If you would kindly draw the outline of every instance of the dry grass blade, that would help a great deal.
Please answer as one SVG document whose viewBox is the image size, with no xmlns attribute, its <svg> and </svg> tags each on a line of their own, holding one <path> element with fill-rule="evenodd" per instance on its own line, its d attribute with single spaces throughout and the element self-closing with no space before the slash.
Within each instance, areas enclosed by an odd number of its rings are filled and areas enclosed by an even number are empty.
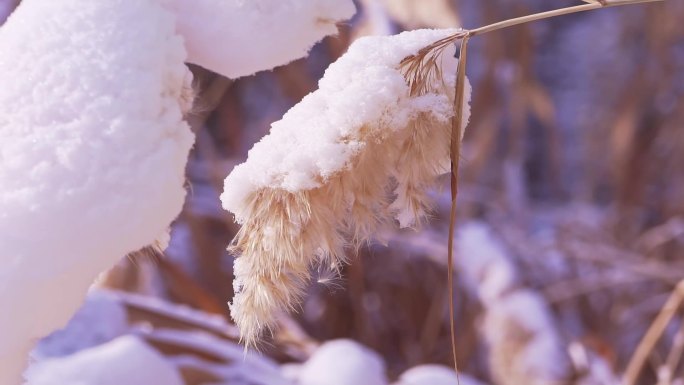
<svg viewBox="0 0 684 385">
<path fill-rule="evenodd" d="M 681 322 L 678 330 L 673 339 L 672 346 L 665 361 L 663 368 L 666 374 L 668 379 L 670 380 L 674 377 L 679 366 L 681 361 L 682 356 L 684 353 L 684 322 Z"/>
<path fill-rule="evenodd" d="M 632 385 L 636 384 L 642 369 L 649 356 L 668 325 L 679 309 L 684 299 L 684 281 L 680 281 L 672 293 L 656 318 L 638 345 L 626 369 L 623 382 L 624 385 Z"/>
<path fill-rule="evenodd" d="M 448 270 L 449 310 L 451 341 L 452 343 L 452 350 L 455 370 L 458 373 L 455 326 L 453 282 L 453 241 L 455 226 L 457 197 L 458 193 L 458 169 L 461 149 L 463 116 L 463 104 L 465 92 L 466 81 L 465 74 L 467 55 L 467 45 L 469 36 L 465 35 L 461 41 L 459 53 L 459 58 L 456 76 L 454 103 L 454 115 L 452 119 L 451 146 L 450 150 L 451 162 L 451 204 L 449 228 L 448 251 Z"/>
<path fill-rule="evenodd" d="M 452 35 L 434 43 L 424 48 L 417 56 L 421 55 L 426 56 L 430 54 L 430 51 L 437 49 L 466 36 L 470 37 L 483 34 L 518 25 L 540 20 L 581 12 L 604 8 L 644 3 L 661 2 L 666 0 L 602 0 L 600 1 L 592 1 L 585 4 L 558 9 L 524 16 L 510 19 L 469 30 L 462 30 Z M 407 60 L 414 58 L 410 57 Z"/>
<path fill-rule="evenodd" d="M 428 92 L 435 81 L 442 78 L 442 72 L 437 62 L 445 48 L 457 40 L 463 38 L 468 35 L 468 31 L 462 30 L 457 33 L 446 38 L 437 41 L 423 48 L 416 54 L 406 58 L 399 64 L 404 74 L 409 85 L 412 96 L 422 95 Z"/>
<path fill-rule="evenodd" d="M 400 67 L 404 75 L 409 86 L 411 95 L 414 96 L 424 95 L 432 90 L 436 82 L 441 81 L 442 77 L 442 72 L 438 61 L 445 49 L 455 41 L 467 35 L 467 31 L 461 31 L 458 33 L 437 41 L 421 49 L 416 55 L 412 55 L 406 58 L 400 63 Z"/>
</svg>

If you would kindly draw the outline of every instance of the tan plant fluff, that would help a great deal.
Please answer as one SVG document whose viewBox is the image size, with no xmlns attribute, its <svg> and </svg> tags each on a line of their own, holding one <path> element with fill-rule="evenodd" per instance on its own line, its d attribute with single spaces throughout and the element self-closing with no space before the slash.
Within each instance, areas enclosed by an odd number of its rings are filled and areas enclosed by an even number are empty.
<svg viewBox="0 0 684 385">
<path fill-rule="evenodd" d="M 458 31 L 452 30 L 420 30 L 389 37 L 365 37 L 352 45 L 347 53 L 328 69 L 317 90 L 309 95 L 272 126 L 271 133 L 251 150 L 247 162 L 235 168 L 227 178 L 222 199 L 224 207 L 234 213 L 237 221 L 243 225 L 230 248 L 239 255 L 235 263 L 235 297 L 231 307 L 232 315 L 248 345 L 256 342 L 264 328 L 270 328 L 278 311 L 291 310 L 298 304 L 313 268 L 336 269 L 346 261 L 345 249 L 370 239 L 379 225 L 396 218 L 403 228 L 420 222 L 428 208 L 426 193 L 441 173 L 448 171 L 455 64 L 453 47 L 445 45 L 430 55 L 421 55 L 419 49 Z M 466 123 L 469 110 L 465 98 Z"/>
</svg>

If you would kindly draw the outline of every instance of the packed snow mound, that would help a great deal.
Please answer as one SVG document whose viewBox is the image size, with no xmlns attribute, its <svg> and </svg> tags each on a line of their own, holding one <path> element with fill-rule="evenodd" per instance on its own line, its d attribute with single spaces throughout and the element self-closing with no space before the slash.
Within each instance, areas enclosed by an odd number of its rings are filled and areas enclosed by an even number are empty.
<svg viewBox="0 0 684 385">
<path fill-rule="evenodd" d="M 28 385 L 149 385 L 153 384 L 174 385 L 185 384 L 178 370 L 167 361 L 165 357 L 137 337 L 129 336 L 124 336 L 103 345 L 82 351 L 67 357 L 50 359 L 33 366 L 28 372 Z"/>
<path fill-rule="evenodd" d="M 169 0 L 169 6 L 178 16 L 178 31 L 186 39 L 189 54 L 188 61 L 216 72 L 230 78 L 242 77 L 279 66 L 305 56 L 315 43 L 326 36 L 337 33 L 337 23 L 352 17 L 355 12 L 355 7 L 352 0 L 248 0 Z"/>
<path fill-rule="evenodd" d="M 308 361 L 304 363 L 299 372 L 299 385 L 305 385 L 386 385 L 388 382 L 385 376 L 385 363 L 378 354 L 362 345 L 351 340 L 334 340 L 325 343 L 319 347 Z"/>
<path fill-rule="evenodd" d="M 25 0 L 0 30 L 0 184 L 0 244 L 2 248 L 2 264 L 0 268 L 0 308 L 13 317 L 0 317 L 0 384 L 16 384 L 31 343 L 63 325 L 78 308 L 93 280 L 123 256 L 153 242 L 179 213 L 185 197 L 184 168 L 194 137 L 182 117 L 189 101 L 185 96 L 192 76 L 184 63 L 186 56 L 182 38 L 175 33 L 175 16 L 155 1 Z"/>
</svg>

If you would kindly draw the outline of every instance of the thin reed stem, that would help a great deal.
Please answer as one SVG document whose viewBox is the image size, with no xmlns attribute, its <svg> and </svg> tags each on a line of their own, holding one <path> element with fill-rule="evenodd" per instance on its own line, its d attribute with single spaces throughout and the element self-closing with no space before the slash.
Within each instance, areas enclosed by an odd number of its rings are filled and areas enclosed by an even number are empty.
<svg viewBox="0 0 684 385">
<path fill-rule="evenodd" d="M 622 384 L 625 385 L 632 385 L 636 384 L 643 367 L 649 356 L 671 321 L 678 311 L 684 299 L 684 280 L 682 280 L 675 288 L 637 347 L 627 366 Z"/>
<path fill-rule="evenodd" d="M 448 249 L 448 269 L 449 303 L 449 314 L 452 349 L 455 370 L 457 374 L 457 383 L 460 383 L 457 359 L 455 322 L 454 305 L 454 286 L 453 271 L 454 267 L 453 256 L 453 241 L 455 228 L 458 187 L 459 163 L 461 147 L 463 124 L 463 109 L 465 94 L 465 73 L 467 57 L 467 44 L 470 37 L 466 36 L 461 41 L 459 53 L 459 57 L 455 83 L 454 106 L 454 115 L 452 119 L 451 144 L 450 154 L 451 158 L 451 177 L 450 181 L 451 197 L 451 204 L 449 228 Z"/>
<path fill-rule="evenodd" d="M 593 10 L 627 5 L 631 5 L 643 3 L 662 2 L 666 0 L 596 0 L 585 4 L 558 9 L 529 15 L 502 21 L 468 30 L 461 30 L 424 48 L 420 53 L 424 54 L 436 48 L 441 48 L 450 43 L 463 38 L 466 36 L 470 37 L 484 34 L 510 27 L 535 21 L 565 15 Z"/>
<path fill-rule="evenodd" d="M 642 3 L 657 2 L 666 0 L 607 0 L 603 2 L 595 2 L 548 11 L 511 19 L 476 28 L 469 31 L 470 36 L 478 35 L 534 21 L 560 16 L 575 13 L 588 11 L 603 8 Z"/>
</svg>

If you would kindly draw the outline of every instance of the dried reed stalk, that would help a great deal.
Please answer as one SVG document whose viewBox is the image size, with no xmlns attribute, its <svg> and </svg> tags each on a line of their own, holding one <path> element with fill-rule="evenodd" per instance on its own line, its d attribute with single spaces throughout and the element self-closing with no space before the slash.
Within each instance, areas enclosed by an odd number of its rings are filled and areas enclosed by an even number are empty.
<svg viewBox="0 0 684 385">
<path fill-rule="evenodd" d="M 637 347 L 627 366 L 623 380 L 623 385 L 632 385 L 636 384 L 643 367 L 656 344 L 665 331 L 670 322 L 679 310 L 684 299 L 684 280 L 682 280 L 675 288 Z"/>
<path fill-rule="evenodd" d="M 457 374 L 457 382 L 460 383 L 457 359 L 454 307 L 453 278 L 453 243 L 455 227 L 457 198 L 458 192 L 459 161 L 461 152 L 462 137 L 463 133 L 461 129 L 464 120 L 463 111 L 463 105 L 466 82 L 465 71 L 467 55 L 467 45 L 469 37 L 465 36 L 461 41 L 459 53 L 459 59 L 456 76 L 454 104 L 454 115 L 452 119 L 452 126 L 450 150 L 451 170 L 450 180 L 451 200 L 448 247 L 448 271 L 449 307 L 450 332 L 452 347 L 452 353 L 454 361 L 454 367 Z"/>
<path fill-rule="evenodd" d="M 666 0 L 589 0 L 587 4 L 568 7 L 506 20 L 469 30 L 462 30 L 452 35 L 438 41 L 428 46 L 421 50 L 418 56 L 429 56 L 433 50 L 439 50 L 448 45 L 456 41 L 465 37 L 471 37 L 518 25 L 549 18 L 604 8 L 644 3 L 661 2 Z"/>
</svg>

